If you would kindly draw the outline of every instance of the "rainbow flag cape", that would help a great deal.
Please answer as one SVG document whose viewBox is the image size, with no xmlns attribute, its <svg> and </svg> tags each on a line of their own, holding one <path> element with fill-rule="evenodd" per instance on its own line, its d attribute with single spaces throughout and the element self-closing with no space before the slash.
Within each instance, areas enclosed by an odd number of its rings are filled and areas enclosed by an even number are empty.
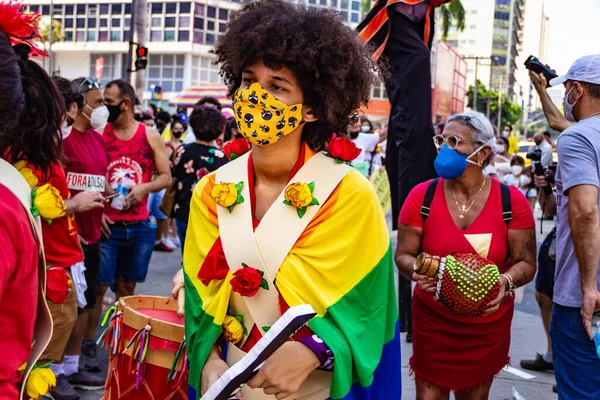
<svg viewBox="0 0 600 400">
<path fill-rule="evenodd" d="M 345 177 L 306 228 L 284 261 L 276 277 L 276 286 L 288 305 L 311 304 L 318 315 L 308 325 L 333 351 L 335 359 L 330 399 L 401 399 L 400 343 L 397 306 L 395 293 L 393 256 L 387 226 L 372 185 L 356 170 Z M 215 261 L 224 256 L 214 255 L 220 245 L 219 228 L 216 206 L 210 194 L 216 178 L 214 173 L 203 178 L 196 186 L 192 201 L 184 254 L 185 289 L 186 297 L 185 309 L 187 352 L 190 364 L 189 383 L 199 399 L 201 373 L 209 353 L 222 331 L 222 324 L 228 310 L 231 293 L 231 272 L 214 267 Z"/>
</svg>

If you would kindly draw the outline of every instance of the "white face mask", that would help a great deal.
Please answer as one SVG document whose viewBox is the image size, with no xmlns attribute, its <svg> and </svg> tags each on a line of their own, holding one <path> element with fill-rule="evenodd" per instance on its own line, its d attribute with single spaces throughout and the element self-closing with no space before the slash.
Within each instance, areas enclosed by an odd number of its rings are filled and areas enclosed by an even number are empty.
<svg viewBox="0 0 600 400">
<path fill-rule="evenodd" d="M 72 130 L 72 125 L 67 125 L 66 120 L 61 127 L 61 129 L 62 139 L 63 139 L 67 138 L 70 134 Z"/>
<path fill-rule="evenodd" d="M 502 153 L 506 152 L 507 148 L 505 144 L 499 144 L 495 145 L 497 146 L 497 151 L 498 153 Z"/>
<path fill-rule="evenodd" d="M 512 166 L 511 167 L 511 171 L 513 175 L 517 176 L 521 174 L 523 169 L 523 167 L 518 165 L 514 165 Z"/>
<path fill-rule="evenodd" d="M 364 125 L 362 126 L 361 127 L 361 131 L 364 133 L 370 132 L 370 127 L 365 125 Z"/>
<path fill-rule="evenodd" d="M 106 126 L 108 119 L 109 115 L 109 111 L 107 107 L 103 105 L 95 109 L 90 106 L 88 104 L 84 105 L 92 110 L 91 116 L 89 117 L 84 113 L 83 113 L 90 121 L 92 128 L 97 129 L 102 129 Z"/>
<path fill-rule="evenodd" d="M 566 94 L 563 99 L 564 115 L 567 120 L 571 122 L 576 122 L 576 120 L 573 114 L 573 110 L 575 105 L 576 105 L 577 101 L 576 101 L 572 104 L 569 103 L 569 99 L 568 99 L 570 94 L 573 90 L 574 86 L 571 87 L 571 88 Z"/>
</svg>

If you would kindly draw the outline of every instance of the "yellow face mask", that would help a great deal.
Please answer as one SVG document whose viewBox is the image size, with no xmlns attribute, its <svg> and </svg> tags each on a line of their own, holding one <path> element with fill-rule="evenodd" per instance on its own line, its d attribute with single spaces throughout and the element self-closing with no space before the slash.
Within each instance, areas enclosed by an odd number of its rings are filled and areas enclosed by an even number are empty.
<svg viewBox="0 0 600 400">
<path fill-rule="evenodd" d="M 233 104 L 235 116 L 240 133 L 252 143 L 256 145 L 268 145 L 276 142 L 293 131 L 305 122 L 302 119 L 302 104 L 298 104 L 289 106 L 277 99 L 266 90 L 258 83 L 256 82 L 245 88 L 241 88 L 237 90 L 233 97 Z"/>
</svg>

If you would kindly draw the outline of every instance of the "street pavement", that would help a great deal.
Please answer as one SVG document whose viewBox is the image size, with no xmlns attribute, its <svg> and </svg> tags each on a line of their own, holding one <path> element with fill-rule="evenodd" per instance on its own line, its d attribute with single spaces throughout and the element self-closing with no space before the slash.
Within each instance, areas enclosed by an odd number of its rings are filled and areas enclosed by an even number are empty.
<svg viewBox="0 0 600 400">
<path fill-rule="evenodd" d="M 516 307 L 512 327 L 512 337 L 510 353 L 512 367 L 517 369 L 516 373 L 525 372 L 534 378 L 528 379 L 504 371 L 499 374 L 492 387 L 490 400 L 513 400 L 513 388 L 523 397 L 516 400 L 555 400 L 559 397 L 551 389 L 555 382 L 553 373 L 535 372 L 522 370 L 519 364 L 522 359 L 531 359 L 535 357 L 536 352 L 543 353 L 546 348 L 546 338 L 535 298 L 535 289 L 533 281 L 525 289 L 522 301 Z M 171 279 L 180 266 L 181 258 L 180 250 L 172 253 L 154 252 L 146 282 L 138 286 L 136 293 L 152 295 L 169 296 L 171 287 Z M 412 346 L 405 341 L 405 334 L 402 334 L 402 364 L 403 400 L 415 399 L 415 391 L 413 379 L 409 373 L 408 361 L 412 353 Z M 547 233 L 551 230 L 554 225 L 553 221 L 543 221 L 544 234 L 540 235 L 539 211 L 536 212 L 538 248 Z M 79 391 L 82 400 L 99 400 L 102 396 L 102 391 Z M 105 359 L 107 354 L 102 349 L 98 355 Z M 391 232 L 394 247 L 396 241 L 395 232 Z"/>
</svg>

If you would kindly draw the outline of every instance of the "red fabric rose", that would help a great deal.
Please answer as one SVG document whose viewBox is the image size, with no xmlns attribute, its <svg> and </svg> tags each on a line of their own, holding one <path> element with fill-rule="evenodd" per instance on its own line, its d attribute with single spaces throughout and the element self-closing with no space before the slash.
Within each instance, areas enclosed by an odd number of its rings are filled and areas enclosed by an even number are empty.
<svg viewBox="0 0 600 400">
<path fill-rule="evenodd" d="M 261 287 L 268 290 L 268 285 L 265 279 L 263 279 L 263 272 L 251 267 L 244 265 L 244 268 L 239 269 L 233 273 L 233 277 L 230 282 L 233 291 L 238 293 L 242 296 L 248 297 L 252 297 L 256 295 Z"/>
<path fill-rule="evenodd" d="M 244 138 L 239 138 L 231 142 L 226 143 L 223 149 L 227 158 L 233 160 L 244 154 L 250 150 L 250 143 Z"/>
<path fill-rule="evenodd" d="M 70 284 L 69 283 L 69 279 L 66 272 L 63 268 L 52 267 L 47 270 L 46 295 L 46 299 L 51 302 L 55 304 L 62 304 L 66 299 L 69 293 Z"/>
<path fill-rule="evenodd" d="M 341 137 L 334 134 L 328 145 L 327 150 L 330 156 L 336 159 L 340 160 L 344 162 L 350 162 L 358 157 L 362 151 L 362 150 L 356 147 L 355 143 L 345 137 Z"/>
</svg>

